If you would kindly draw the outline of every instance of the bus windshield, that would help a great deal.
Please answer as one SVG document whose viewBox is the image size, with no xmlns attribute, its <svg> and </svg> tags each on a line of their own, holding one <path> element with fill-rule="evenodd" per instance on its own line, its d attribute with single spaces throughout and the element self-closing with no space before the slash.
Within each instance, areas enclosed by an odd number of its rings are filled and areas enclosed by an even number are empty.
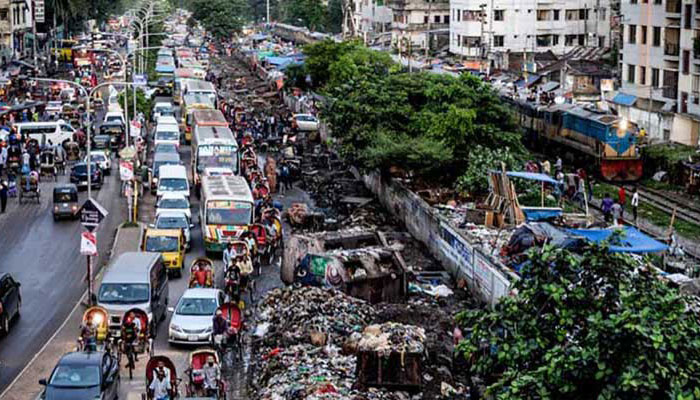
<svg viewBox="0 0 700 400">
<path fill-rule="evenodd" d="M 229 168 L 236 173 L 238 169 L 237 156 L 237 146 L 233 145 L 199 145 L 197 148 L 197 171 L 202 174 L 206 168 L 213 168 L 224 167 Z"/>
<path fill-rule="evenodd" d="M 234 208 L 208 208 L 206 211 L 206 218 L 207 224 L 214 225 L 226 225 L 241 226 L 250 224 L 251 218 L 252 208 L 251 204 L 245 203 L 237 203 Z"/>
</svg>

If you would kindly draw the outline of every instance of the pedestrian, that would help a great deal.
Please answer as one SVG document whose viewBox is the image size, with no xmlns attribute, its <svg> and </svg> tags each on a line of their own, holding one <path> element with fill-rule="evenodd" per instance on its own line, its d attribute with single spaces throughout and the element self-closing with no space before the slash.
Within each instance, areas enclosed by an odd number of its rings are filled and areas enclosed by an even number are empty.
<svg viewBox="0 0 700 400">
<path fill-rule="evenodd" d="M 555 168 L 558 172 L 559 171 L 563 170 L 563 163 L 561 157 L 557 157 L 556 164 L 555 163 Z"/>
<path fill-rule="evenodd" d="M 280 174 L 281 186 L 284 192 L 288 189 L 292 189 L 289 166 L 285 161 L 281 165 L 280 170 Z"/>
<path fill-rule="evenodd" d="M 7 203 L 8 193 L 8 189 L 9 191 L 8 185 L 6 181 L 2 181 L 0 184 L 0 213 L 5 213 Z"/>
<path fill-rule="evenodd" d="M 633 196 L 632 194 L 631 204 L 633 215 L 634 224 L 636 225 L 637 223 L 637 217 L 639 201 L 639 195 L 636 186 L 633 190 Z"/>
<path fill-rule="evenodd" d="M 1 178 L 7 162 L 8 153 L 7 146 L 0 145 L 0 176 Z"/>
<path fill-rule="evenodd" d="M 619 202 L 615 202 L 612 206 L 611 210 L 613 222 L 613 226 L 617 227 L 618 226 L 622 225 L 622 207 Z"/>
<path fill-rule="evenodd" d="M 620 204 L 622 212 L 621 217 L 624 217 L 624 208 L 626 201 L 626 192 L 624 186 L 620 186 L 619 190 L 618 191 L 618 203 Z"/>
<path fill-rule="evenodd" d="M 549 160 L 544 160 L 544 162 L 542 162 L 542 170 L 545 174 L 550 175 L 552 174 L 552 166 L 549 162 Z"/>
<path fill-rule="evenodd" d="M 604 220 L 607 222 L 611 222 L 613 202 L 614 204 L 614 202 L 608 193 L 606 193 L 601 203 L 601 209 L 602 211 L 604 216 Z"/>
</svg>

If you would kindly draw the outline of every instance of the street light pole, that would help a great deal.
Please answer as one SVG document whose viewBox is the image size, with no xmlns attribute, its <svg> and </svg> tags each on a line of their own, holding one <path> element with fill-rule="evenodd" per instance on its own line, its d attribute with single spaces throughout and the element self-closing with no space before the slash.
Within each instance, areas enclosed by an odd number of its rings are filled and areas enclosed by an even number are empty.
<svg viewBox="0 0 700 400">
<path fill-rule="evenodd" d="M 126 124 L 125 128 L 126 132 L 126 146 L 129 147 L 130 133 L 130 123 L 128 111 L 128 96 L 127 98 L 128 90 L 126 87 L 124 92 L 125 98 L 124 109 Z M 108 52 L 114 54 L 116 54 L 120 61 L 125 81 L 127 78 L 127 71 L 125 59 L 123 57 L 118 51 L 110 49 L 92 49 L 90 50 L 101 52 Z M 134 115 L 135 118 L 135 112 Z"/>
</svg>

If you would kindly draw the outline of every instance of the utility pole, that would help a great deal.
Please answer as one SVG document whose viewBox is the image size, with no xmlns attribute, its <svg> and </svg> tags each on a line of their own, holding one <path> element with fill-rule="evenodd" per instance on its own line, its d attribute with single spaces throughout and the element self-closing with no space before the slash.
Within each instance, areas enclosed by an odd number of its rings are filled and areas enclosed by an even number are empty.
<svg viewBox="0 0 700 400">
<path fill-rule="evenodd" d="M 271 22 L 270 21 L 270 0 L 266 0 L 266 24 L 268 24 L 268 26 Z"/>
<path fill-rule="evenodd" d="M 38 69 L 38 54 L 37 37 L 35 7 L 35 3 L 33 0 L 31 3 L 31 10 L 30 10 L 32 18 L 33 44 L 33 62 L 36 69 Z"/>
<path fill-rule="evenodd" d="M 432 1 L 435 1 L 433 0 L 427 0 L 428 4 L 428 20 L 426 34 L 426 47 L 425 52 L 426 60 L 429 56 L 430 46 L 430 38 L 431 22 L 432 14 L 431 16 L 432 8 Z"/>
</svg>

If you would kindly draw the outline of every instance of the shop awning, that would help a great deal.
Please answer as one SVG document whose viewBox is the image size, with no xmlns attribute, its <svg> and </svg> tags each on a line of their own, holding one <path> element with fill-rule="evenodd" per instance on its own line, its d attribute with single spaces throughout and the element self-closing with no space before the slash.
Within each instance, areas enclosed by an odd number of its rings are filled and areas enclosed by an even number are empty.
<svg viewBox="0 0 700 400">
<path fill-rule="evenodd" d="M 636 96 L 627 94 L 621 92 L 616 94 L 614 98 L 612 100 L 613 103 L 626 106 L 632 106 L 636 102 L 637 98 Z"/>
<path fill-rule="evenodd" d="M 557 184 L 558 182 L 547 174 L 529 172 L 519 171 L 508 171 L 507 174 L 510 177 L 515 177 L 524 179 L 537 181 L 554 184 Z"/>
</svg>

